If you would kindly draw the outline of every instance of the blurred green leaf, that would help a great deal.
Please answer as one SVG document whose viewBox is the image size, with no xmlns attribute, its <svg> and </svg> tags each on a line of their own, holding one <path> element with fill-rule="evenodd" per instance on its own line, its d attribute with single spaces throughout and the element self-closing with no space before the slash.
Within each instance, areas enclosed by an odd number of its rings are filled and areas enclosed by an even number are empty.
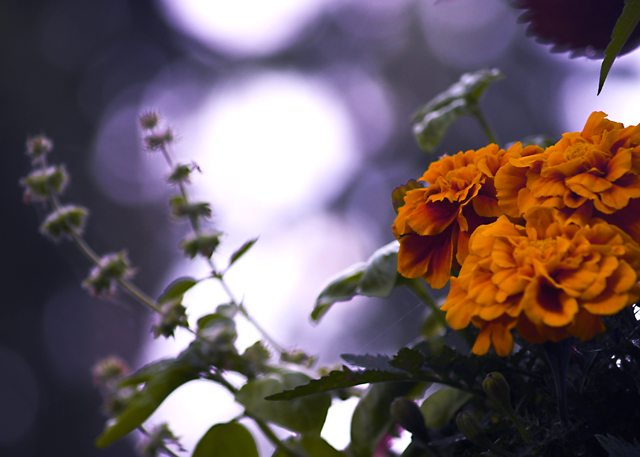
<svg viewBox="0 0 640 457">
<path fill-rule="evenodd" d="M 504 77 L 503 73 L 497 69 L 484 69 L 476 72 L 464 74 L 459 80 L 420 109 L 413 117 L 413 131 L 421 148 L 427 152 L 432 151 L 441 141 L 451 124 L 460 117 L 467 115 L 475 116 L 479 100 L 489 84 Z"/>
<path fill-rule="evenodd" d="M 332 279 L 319 295 L 311 315 L 312 321 L 317 322 L 322 318 L 334 303 L 341 301 L 347 301 L 358 295 L 383 298 L 387 298 L 396 285 L 399 275 L 397 271 L 397 254 L 400 246 L 396 240 L 375 251 L 366 262 L 355 264 Z"/>
<path fill-rule="evenodd" d="M 229 267 L 232 265 L 239 259 L 257 242 L 258 238 L 254 238 L 254 239 L 249 240 L 246 242 L 231 255 L 229 263 Z"/>
<path fill-rule="evenodd" d="M 424 417 L 427 427 L 432 428 L 445 426 L 450 423 L 460 408 L 470 400 L 473 396 L 472 394 L 461 390 L 450 387 L 443 387 L 426 398 L 420 407 L 420 409 Z"/>
<path fill-rule="evenodd" d="M 189 277 L 180 277 L 169 284 L 165 289 L 158 299 L 158 304 L 164 304 L 178 299 L 181 301 L 182 296 L 190 289 L 197 284 L 198 281 L 193 278 Z"/>
<path fill-rule="evenodd" d="M 418 384 L 414 382 L 391 382 L 371 385 L 354 410 L 351 425 L 351 442 L 349 446 L 350 455 L 354 457 L 371 457 L 383 436 L 388 432 L 393 423 L 390 413 L 391 404 L 398 397 L 407 396 Z"/>
<path fill-rule="evenodd" d="M 224 423 L 213 425 L 199 441 L 193 452 L 192 457 L 259 457 L 258 452 L 254 438 L 244 425 L 236 422 Z"/>
<path fill-rule="evenodd" d="M 616 58 L 640 21 L 640 0 L 625 0 L 625 5 L 623 11 L 616 24 L 612 33 L 612 38 L 605 52 L 605 57 L 602 63 L 601 67 L 598 91 L 599 96 L 609 72 Z"/>
<path fill-rule="evenodd" d="M 182 385 L 194 379 L 198 378 L 199 370 L 184 361 L 176 360 L 176 361 L 150 376 L 141 390 L 134 395 L 120 414 L 113 419 L 109 420 L 105 429 L 96 441 L 96 447 L 103 448 L 122 438 L 145 422 L 149 417 L 172 392 Z"/>
<path fill-rule="evenodd" d="M 357 295 L 357 289 L 365 267 L 366 263 L 358 263 L 345 270 L 329 281 L 317 298 L 315 306 L 311 314 L 312 321 L 317 322 L 322 318 L 334 303 L 341 301 L 348 301 Z"/>
<path fill-rule="evenodd" d="M 250 380 L 244 385 L 236 395 L 236 401 L 244 406 L 250 414 L 265 421 L 273 423 L 295 432 L 318 437 L 324 424 L 328 410 L 331 404 L 331 396 L 326 393 L 322 393 L 302 398 L 298 398 L 284 402 L 265 401 L 267 396 L 308 383 L 310 379 L 306 374 L 295 372 L 287 372 L 279 374 L 274 373 L 258 379 Z"/>
<path fill-rule="evenodd" d="M 397 187 L 393 190 L 391 195 L 393 208 L 397 215 L 400 208 L 405 204 L 404 199 L 407 193 L 412 190 L 425 187 L 421 183 L 414 179 L 411 179 L 404 185 Z"/>
<path fill-rule="evenodd" d="M 289 448 L 303 453 L 308 457 L 345 457 L 344 453 L 335 449 L 322 438 L 302 435 L 303 436 L 291 437 L 285 441 Z M 271 457 L 289 457 L 291 455 L 281 449 L 277 449 Z"/>
<path fill-rule="evenodd" d="M 394 241 L 375 251 L 368 260 L 360 281 L 358 292 L 363 295 L 382 298 L 388 297 L 395 286 L 398 277 L 397 264 L 398 251 L 400 245 L 398 241 Z"/>
<path fill-rule="evenodd" d="M 273 394 L 266 398 L 268 400 L 288 400 L 313 394 L 347 387 L 351 387 L 363 384 L 402 380 L 410 380 L 409 375 L 375 370 L 352 370 L 345 366 L 342 371 L 331 371 L 328 375 L 324 376 L 319 379 L 312 380 L 307 384 L 301 385 L 293 389 Z"/>
<path fill-rule="evenodd" d="M 163 359 L 147 364 L 132 374 L 124 378 L 119 384 L 120 387 L 133 386 L 141 384 L 148 381 L 150 379 L 155 375 L 165 370 L 173 364 L 175 363 L 175 359 Z"/>
</svg>

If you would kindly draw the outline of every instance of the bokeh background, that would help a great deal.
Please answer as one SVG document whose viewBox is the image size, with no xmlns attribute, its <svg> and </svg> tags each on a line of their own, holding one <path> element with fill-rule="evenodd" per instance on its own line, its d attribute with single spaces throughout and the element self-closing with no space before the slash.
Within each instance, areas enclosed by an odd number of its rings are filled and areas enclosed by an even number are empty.
<svg viewBox="0 0 640 457">
<path fill-rule="evenodd" d="M 482 105 L 502 145 L 541 132 L 557 138 L 564 131 L 580 130 L 591 110 L 604 110 L 616 121 L 639 123 L 638 90 L 639 54 L 630 54 L 617 61 L 601 96 L 596 97 L 599 62 L 553 53 L 527 36 L 518 12 L 503 0 L 209 0 L 55 0 L 0 3 L 0 184 L 1 188 L 0 327 L 0 456 L 134 456 L 135 438 L 98 451 L 92 443 L 104 425 L 99 394 L 92 384 L 90 368 L 101 357 L 117 353 L 135 368 L 160 356 L 176 353 L 189 339 L 180 333 L 174 341 L 154 342 L 149 332 L 153 317 L 123 294 L 105 302 L 90 298 L 80 286 L 90 265 L 69 243 L 53 244 L 37 233 L 47 208 L 24 205 L 18 180 L 30 171 L 24 148 L 26 137 L 45 132 L 56 143 L 52 160 L 66 163 L 73 179 L 64 200 L 88 206 L 92 211 L 85 237 L 100 254 L 126 249 L 138 270 L 135 282 L 156 297 L 171 279 L 183 275 L 205 276 L 205 266 L 184 261 L 175 247 L 188 228 L 167 219 L 167 200 L 171 192 L 162 179 L 168 172 L 161 158 L 142 151 L 136 116 L 146 108 L 158 109 L 179 135 L 173 152 L 178 160 L 198 162 L 203 172 L 194 179 L 193 194 L 214 204 L 213 226 L 227 233 L 221 251 L 222 259 L 247 239 L 260 236 L 257 246 L 230 272 L 229 282 L 253 315 L 286 346 L 318 354 L 322 364 L 337 363 L 340 353 L 393 353 L 415 336 L 424 307 L 402 290 L 387 300 L 356 300 L 336 306 L 318 327 L 308 321 L 315 297 L 328 277 L 371 254 L 378 247 L 392 240 L 390 191 L 397 186 L 421 175 L 434 157 L 420 151 L 412 136 L 409 119 L 413 112 L 468 71 L 498 66 L 508 78 L 490 86 Z M 187 448 L 216 420 L 229 420 L 241 410 L 212 386 L 193 383 L 174 394 L 152 421 L 171 420 Z M 484 146 L 486 138 L 472 119 L 462 119 L 453 126 L 435 155 Z M 191 319 L 212 310 L 225 299 L 211 284 L 187 296 Z M 325 436 L 339 448 L 346 443 L 349 406 L 338 405 Z M 259 337 L 251 327 L 241 324 L 239 346 L 249 346 Z"/>
</svg>

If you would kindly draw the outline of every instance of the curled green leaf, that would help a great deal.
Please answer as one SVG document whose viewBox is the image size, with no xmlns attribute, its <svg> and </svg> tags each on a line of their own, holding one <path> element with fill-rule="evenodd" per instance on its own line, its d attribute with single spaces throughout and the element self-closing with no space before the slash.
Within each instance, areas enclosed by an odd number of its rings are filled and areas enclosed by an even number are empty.
<svg viewBox="0 0 640 457">
<path fill-rule="evenodd" d="M 421 148 L 427 152 L 432 151 L 439 144 L 452 123 L 460 117 L 467 115 L 478 117 L 478 102 L 489 84 L 505 77 L 499 69 L 484 69 L 479 71 L 462 75 L 460 80 L 441 93 L 420 109 L 413 117 L 413 131 Z"/>
</svg>

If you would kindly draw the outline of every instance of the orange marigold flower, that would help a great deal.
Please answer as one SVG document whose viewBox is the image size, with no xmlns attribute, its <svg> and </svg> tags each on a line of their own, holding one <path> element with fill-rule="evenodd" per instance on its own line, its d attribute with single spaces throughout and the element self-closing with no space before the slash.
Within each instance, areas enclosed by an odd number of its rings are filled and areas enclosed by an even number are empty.
<svg viewBox="0 0 640 457">
<path fill-rule="evenodd" d="M 640 126 L 630 126 L 625 128 L 622 124 L 608 120 L 605 113 L 595 111 L 590 116 L 582 132 L 565 133 L 560 141 L 543 152 L 512 159 L 498 171 L 495 181 L 500 208 L 510 217 L 518 218 L 535 206 L 551 206 L 573 216 L 576 221 L 583 224 L 592 217 L 600 217 L 640 235 L 640 220 L 637 212 L 611 217 L 607 216 L 623 210 L 629 205 L 630 199 L 640 198 Z M 624 219 L 624 225 L 617 224 L 614 219 Z"/>
<path fill-rule="evenodd" d="M 447 311 L 446 319 L 454 329 L 461 329 L 472 323 L 481 330 L 472 350 L 477 355 L 486 354 L 491 344 L 499 356 L 507 356 L 513 348 L 513 339 L 510 330 L 515 327 L 521 336 L 532 343 L 556 342 L 574 335 L 584 341 L 605 329 L 600 316 L 614 314 L 639 300 L 640 246 L 619 228 L 595 217 L 583 226 L 574 223 L 558 210 L 540 206 L 525 213 L 526 226 L 514 224 L 504 215 L 495 222 L 478 228 L 470 238 L 469 253 L 457 278 L 452 278 L 450 292 L 442 309 Z"/>
<path fill-rule="evenodd" d="M 442 288 L 449 282 L 452 267 L 458 268 L 467 256 L 469 236 L 479 226 L 493 221 L 502 214 L 498 206 L 493 179 L 499 168 L 512 157 L 521 157 L 523 149 L 519 142 L 506 151 L 493 144 L 479 150 L 471 150 L 442 158 L 431 164 L 420 180 L 427 183 L 427 187 L 410 190 L 405 195 L 404 202 L 393 225 L 393 231 L 400 244 L 398 259 L 398 270 L 403 276 L 411 278 L 423 277 L 433 288 Z M 524 150 L 542 152 L 538 146 L 529 146 Z"/>
</svg>

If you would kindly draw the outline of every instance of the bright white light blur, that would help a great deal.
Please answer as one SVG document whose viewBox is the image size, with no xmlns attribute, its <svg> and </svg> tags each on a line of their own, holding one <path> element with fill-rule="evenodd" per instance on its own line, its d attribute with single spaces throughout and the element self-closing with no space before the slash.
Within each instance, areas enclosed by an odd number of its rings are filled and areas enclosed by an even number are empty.
<svg viewBox="0 0 640 457">
<path fill-rule="evenodd" d="M 565 82 L 561 90 L 563 114 L 561 120 L 563 131 L 581 131 L 589 115 L 594 111 L 602 111 L 608 114 L 608 119 L 628 125 L 636 125 L 640 123 L 640 105 L 636 101 L 640 99 L 640 87 L 638 83 L 640 74 L 640 52 L 635 52 L 616 61 L 611 70 L 600 95 L 597 93 L 601 60 L 574 59 L 573 63 L 579 70 L 574 72 Z"/>
<path fill-rule="evenodd" d="M 219 222 L 224 226 L 257 234 L 263 233 L 269 223 L 280 223 L 292 213 L 306 213 L 315 211 L 326 201 L 341 191 L 357 161 L 357 155 L 352 123 L 346 108 L 339 98 L 323 83 L 292 73 L 264 73 L 216 87 L 194 120 L 195 128 L 184 132 L 185 146 L 181 148 L 186 160 L 193 160 L 193 151 L 200 152 L 195 159 L 203 170 L 203 177 L 199 182 L 199 188 L 213 203 Z"/>
<path fill-rule="evenodd" d="M 167 20 L 178 28 L 209 46 L 227 53 L 249 55 L 262 55 L 275 52 L 289 45 L 329 0 L 161 0 L 160 4 Z"/>
</svg>

